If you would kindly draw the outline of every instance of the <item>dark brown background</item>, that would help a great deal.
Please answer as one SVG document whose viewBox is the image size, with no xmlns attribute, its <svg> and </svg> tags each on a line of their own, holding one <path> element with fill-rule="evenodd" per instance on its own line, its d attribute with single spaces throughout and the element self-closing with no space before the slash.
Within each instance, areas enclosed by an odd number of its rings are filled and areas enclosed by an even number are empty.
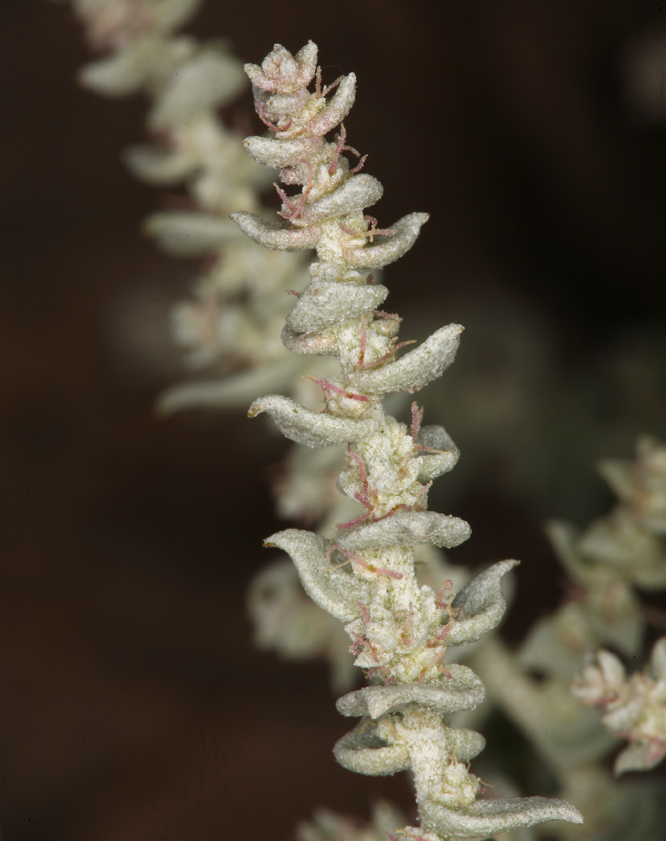
<svg viewBox="0 0 666 841">
<path fill-rule="evenodd" d="M 76 87 L 73 74 L 89 57 L 68 6 L 38 0 L 7 0 L 0 9 L 0 152 L 2 267 L 0 290 L 0 477 L 0 810 L 3 840 L 131 841 L 135 839 L 290 838 L 294 824 L 320 805 L 363 815 L 379 793 L 410 802 L 404 779 L 374 780 L 352 776 L 335 765 L 330 747 L 350 724 L 336 716 L 323 667 L 284 665 L 251 649 L 243 595 L 249 576 L 265 562 L 260 539 L 275 530 L 265 471 L 284 446 L 241 416 L 156 418 L 152 407 L 161 387 L 175 378 L 175 354 L 168 350 L 163 318 L 170 302 L 185 292 L 197 268 L 159 255 L 137 232 L 142 218 L 165 199 L 132 179 L 119 162 L 120 149 L 142 138 L 143 102 L 102 100 Z M 358 103 L 347 123 L 351 143 L 371 156 L 366 169 L 385 183 L 386 196 L 377 210 L 383 225 L 414 209 L 433 214 L 413 253 L 387 274 L 393 311 L 414 308 L 417 294 L 448 322 L 490 283 L 547 315 L 554 328 L 559 373 L 572 372 L 608 347 L 622 329 L 664 326 L 666 136 L 663 123 L 639 119 L 623 90 L 624 56 L 633 41 L 666 25 L 666 10 L 658 2 L 497 0 L 493 2 L 269 3 L 207 1 L 191 27 L 199 36 L 229 36 L 240 56 L 258 62 L 277 40 L 296 51 L 309 37 L 318 42 L 327 80 L 354 69 L 359 77 Z M 524 567 L 523 600 L 509 630 L 517 636 L 541 607 L 558 602 L 555 567 L 536 517 L 506 492 L 489 463 L 485 488 L 466 495 L 455 512 L 472 521 L 476 537 L 457 557 L 475 563 L 510 555 L 536 558 L 541 566 Z M 552 583 L 540 595 L 530 588 L 540 580 Z"/>
</svg>

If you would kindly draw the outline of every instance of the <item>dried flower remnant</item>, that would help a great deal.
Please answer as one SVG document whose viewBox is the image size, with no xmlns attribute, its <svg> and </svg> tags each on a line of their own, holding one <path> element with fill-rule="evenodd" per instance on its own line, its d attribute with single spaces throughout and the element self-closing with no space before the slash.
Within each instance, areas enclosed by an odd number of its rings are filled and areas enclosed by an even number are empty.
<svg viewBox="0 0 666 841">
<path fill-rule="evenodd" d="M 362 717 L 361 723 L 334 747 L 340 764 L 359 773 L 381 775 L 411 769 L 414 775 L 421 826 L 398 829 L 395 835 L 434 841 L 477 838 L 554 819 L 581 822 L 581 815 L 566 802 L 542 798 L 478 800 L 482 785 L 467 765 L 483 748 L 485 739 L 476 732 L 451 727 L 452 712 L 476 707 L 484 697 L 483 684 L 468 667 L 443 662 L 449 647 L 476 641 L 500 622 L 506 606 L 499 581 L 517 562 L 496 563 L 454 595 L 447 587 L 438 592 L 416 581 L 414 549 L 422 544 L 453 548 L 470 535 L 469 525 L 458 518 L 427 511 L 430 482 L 454 466 L 459 453 L 442 426 L 423 427 L 420 408 L 413 406 L 411 428 L 386 414 L 381 401 L 388 392 L 415 392 L 439 376 L 454 359 L 462 329 L 458 324 L 442 328 L 419 346 L 399 357 L 398 319 L 379 312 L 389 290 L 368 280 L 371 270 L 392 263 L 412 247 L 428 215 L 413 213 L 384 230 L 364 211 L 382 196 L 382 184 L 359 168 L 358 152 L 347 147 L 343 125 L 355 98 L 355 76 L 349 73 L 323 89 L 315 45 L 311 42 L 294 55 L 278 44 L 262 64 L 245 67 L 254 87 L 257 112 L 272 133 L 270 138 L 248 138 L 244 144 L 255 160 L 279 170 L 282 183 L 302 188 L 292 196 L 279 187 L 282 221 L 274 224 L 246 211 L 232 215 L 242 230 L 258 242 L 273 250 L 316 250 L 317 260 L 310 266 L 310 283 L 295 302 L 283 332 L 284 343 L 297 354 L 336 356 L 341 374 L 319 381 L 326 409 L 318 413 L 276 394 L 254 401 L 248 415 L 267 412 L 286 436 L 313 449 L 346 443 L 346 464 L 337 483 L 341 492 L 358 504 L 358 516 L 337 524 L 332 539 L 294 528 L 271 536 L 266 543 L 290 553 L 305 589 L 315 602 L 345 624 L 357 665 L 364 669 L 374 684 L 338 699 L 341 714 Z M 339 134 L 332 142 L 324 138 L 339 125 Z M 355 156 L 351 167 L 344 151 Z"/>
</svg>

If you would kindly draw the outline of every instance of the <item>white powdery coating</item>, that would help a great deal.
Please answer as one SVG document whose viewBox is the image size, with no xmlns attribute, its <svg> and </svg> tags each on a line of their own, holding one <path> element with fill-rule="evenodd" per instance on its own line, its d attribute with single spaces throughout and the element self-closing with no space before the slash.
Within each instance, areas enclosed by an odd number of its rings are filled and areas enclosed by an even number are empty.
<svg viewBox="0 0 666 841">
<path fill-rule="evenodd" d="M 316 135 L 323 135 L 327 133 L 344 120 L 354 104 L 356 89 L 356 77 L 353 72 L 342 78 L 331 101 L 309 125 L 310 131 Z"/>
<path fill-rule="evenodd" d="M 372 686 L 349 693 L 338 700 L 336 706 L 341 714 L 347 716 L 368 716 L 376 720 L 385 715 L 399 712 L 413 705 L 417 705 L 449 714 L 457 711 L 473 709 L 483 701 L 485 693 L 482 681 L 467 667 L 451 663 L 449 670 L 451 677 L 444 683 L 436 685 L 410 684 L 379 686 Z"/>
<path fill-rule="evenodd" d="M 353 175 L 341 186 L 333 192 L 306 206 L 296 224 L 300 227 L 320 222 L 335 217 L 340 217 L 371 206 L 381 199 L 383 192 L 383 188 L 380 182 L 372 176 L 367 174 Z"/>
<path fill-rule="evenodd" d="M 418 473 L 418 481 L 424 484 L 451 470 L 457 462 L 460 454 L 459 450 L 443 427 L 434 425 L 422 428 L 417 436 L 416 443 L 439 452 L 422 452 L 420 456 L 421 460 L 421 466 Z"/>
<path fill-rule="evenodd" d="M 290 140 L 282 140 L 255 136 L 246 138 L 243 142 L 244 147 L 253 159 L 262 165 L 276 169 L 280 169 L 286 166 L 293 166 L 301 160 L 319 152 L 323 142 L 320 137 L 309 137 Z"/>
</svg>

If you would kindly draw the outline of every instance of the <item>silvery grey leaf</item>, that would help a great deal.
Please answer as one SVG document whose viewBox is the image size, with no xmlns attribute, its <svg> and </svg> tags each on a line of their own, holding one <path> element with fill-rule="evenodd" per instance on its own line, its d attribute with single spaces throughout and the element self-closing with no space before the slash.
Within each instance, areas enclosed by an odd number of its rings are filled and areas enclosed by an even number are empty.
<svg viewBox="0 0 666 841">
<path fill-rule="evenodd" d="M 357 552 L 362 550 L 387 548 L 398 545 L 405 546 L 414 546 L 421 543 L 429 543 L 440 547 L 453 548 L 470 537 L 471 531 L 470 525 L 460 518 L 429 511 L 400 511 L 393 515 L 374 523 L 363 524 L 345 533 L 337 538 L 337 544 L 348 551 Z"/>
<path fill-rule="evenodd" d="M 244 147 L 255 161 L 271 168 L 277 169 L 295 165 L 305 158 L 310 159 L 322 145 L 322 140 L 318 137 L 306 137 L 288 140 L 252 136 L 243 141 Z"/>
<path fill-rule="evenodd" d="M 448 664 L 447 669 L 451 677 L 443 679 L 436 684 L 397 684 L 382 686 L 371 686 L 343 695 L 336 703 L 336 707 L 341 714 L 350 717 L 359 716 L 369 716 L 373 719 L 377 719 L 383 715 L 396 712 L 415 704 L 447 714 L 462 710 L 474 709 L 483 701 L 485 693 L 483 684 L 470 668 L 457 664 Z"/>
<path fill-rule="evenodd" d="M 333 324 L 357 318 L 378 308 L 385 301 L 389 291 L 386 287 L 379 285 L 370 286 L 365 284 L 318 281 L 312 281 L 304 291 L 287 318 L 287 326 L 297 333 L 310 332 L 322 329 Z"/>
<path fill-rule="evenodd" d="M 562 820 L 574 823 L 583 823 L 583 817 L 577 809 L 565 801 L 540 797 L 511 798 L 488 800 L 478 800 L 471 805 L 453 809 L 425 798 L 420 806 L 423 828 L 433 830 L 439 835 L 445 838 L 466 839 L 480 839 L 513 829 L 553 820 Z"/>
<path fill-rule="evenodd" d="M 78 80 L 86 88 L 100 94 L 115 97 L 125 96 L 141 89 L 151 72 L 154 64 L 159 58 L 161 52 L 159 43 L 153 38 L 144 38 L 115 54 L 88 64 L 78 72 Z"/>
<path fill-rule="evenodd" d="M 545 523 L 545 532 L 560 562 L 575 581 L 581 580 L 581 574 L 586 564 L 577 547 L 579 535 L 578 530 L 566 521 L 552 520 Z"/>
<path fill-rule="evenodd" d="M 367 283 L 368 273 L 355 270 L 322 260 L 316 260 L 309 266 L 309 271 L 312 281 L 342 282 L 355 281 Z"/>
<path fill-rule="evenodd" d="M 160 414 L 169 414 L 183 409 L 200 408 L 219 409 L 242 408 L 269 388 L 288 390 L 293 384 L 293 376 L 300 366 L 298 360 L 287 358 L 276 364 L 255 367 L 221 380 L 187 382 L 170 388 L 160 396 L 156 408 Z"/>
<path fill-rule="evenodd" d="M 311 204 L 306 204 L 301 216 L 302 223 L 309 225 L 315 224 L 327 219 L 348 214 L 374 205 L 383 196 L 383 187 L 377 179 L 370 175 L 362 173 L 350 177 L 344 184 L 334 191 L 324 196 Z"/>
<path fill-rule="evenodd" d="M 320 447 L 358 440 L 376 427 L 377 423 L 375 419 L 359 420 L 341 419 L 328 414 L 314 412 L 301 406 L 288 398 L 277 395 L 271 395 L 256 400 L 250 407 L 248 412 L 249 418 L 263 412 L 268 412 L 282 433 L 288 438 L 300 444 L 311 447 Z"/>
<path fill-rule="evenodd" d="M 169 151 L 165 152 L 153 145 L 147 144 L 139 144 L 123 151 L 122 156 L 127 166 L 134 175 L 143 180 L 155 184 L 175 184 L 187 177 L 196 168 L 197 163 L 186 156 Z"/>
<path fill-rule="evenodd" d="M 347 623 L 352 621 L 360 615 L 359 601 L 366 599 L 368 594 L 368 585 L 351 574 L 345 566 L 334 568 L 326 556 L 330 541 L 319 535 L 303 530 L 289 529 L 273 535 L 266 540 L 264 545 L 279 547 L 289 554 L 297 567 L 300 579 L 305 590 L 315 603 L 341 621 Z"/>
<path fill-rule="evenodd" d="M 395 361 L 375 370 L 355 374 L 353 380 L 356 387 L 366 394 L 381 394 L 391 391 L 416 391 L 440 376 L 453 361 L 458 348 L 463 326 L 452 324 L 438 330 L 415 349 Z"/>
<path fill-rule="evenodd" d="M 457 594 L 452 603 L 452 607 L 461 611 L 464 618 L 456 619 L 451 630 L 446 637 L 447 644 L 456 645 L 474 642 L 498 625 L 502 618 L 506 609 L 506 603 L 500 587 L 501 577 L 520 563 L 515 560 L 507 560 L 495 564 L 475 577 Z"/>
<path fill-rule="evenodd" d="M 335 745 L 333 751 L 335 758 L 339 764 L 351 771 L 371 776 L 379 776 L 390 775 L 409 769 L 410 765 L 409 753 L 407 747 L 403 744 L 388 745 L 376 732 L 376 725 L 372 720 L 364 719 L 354 729 L 340 739 Z"/>
<path fill-rule="evenodd" d="M 181 125 L 196 115 L 223 105 L 239 92 L 247 81 L 239 61 L 215 49 L 206 49 L 201 51 L 192 58 L 181 65 L 171 77 L 165 89 L 149 115 L 148 122 L 152 128 L 164 130 Z"/>
<path fill-rule="evenodd" d="M 323 334 L 319 332 L 303 333 L 297 333 L 290 328 L 286 323 L 280 336 L 285 347 L 295 354 L 306 355 L 336 355 L 337 349 L 337 344 L 335 336 Z"/>
<path fill-rule="evenodd" d="M 313 135 L 322 136 L 326 134 L 341 122 L 348 114 L 355 100 L 356 88 L 356 77 L 353 72 L 346 76 L 342 77 L 334 95 L 327 105 L 307 126 L 308 133 Z"/>
<path fill-rule="evenodd" d="M 473 730 L 465 728 L 447 728 L 446 735 L 447 747 L 450 754 L 456 757 L 457 761 L 465 764 L 469 762 L 482 752 L 485 748 L 486 742 L 485 738 L 479 733 Z"/>
<path fill-rule="evenodd" d="M 437 453 L 420 452 L 419 455 L 422 460 L 422 465 L 418 474 L 418 481 L 424 484 L 451 470 L 457 462 L 460 454 L 458 449 L 450 437 L 442 426 L 433 425 L 422 428 L 417 435 L 417 443 L 438 451 Z"/>
<path fill-rule="evenodd" d="M 380 268 L 396 261 L 412 248 L 419 234 L 421 228 L 429 218 L 429 214 L 421 213 L 414 213 L 404 217 L 392 226 L 396 233 L 387 236 L 377 235 L 374 244 L 355 249 L 350 249 L 346 256 L 347 263 L 351 266 L 364 269 Z"/>
<path fill-rule="evenodd" d="M 664 759 L 664 747 L 655 749 L 655 745 L 644 742 L 636 742 L 630 744 L 620 752 L 615 761 L 614 766 L 614 772 L 617 777 L 629 771 L 645 771 L 650 770 L 658 765 Z"/>
<path fill-rule="evenodd" d="M 292 227 L 286 224 L 267 221 L 256 215 L 243 211 L 232 213 L 231 217 L 245 234 L 264 247 L 274 250 L 288 251 L 305 250 L 314 248 L 321 234 L 320 228 L 316 226 L 300 229 Z"/>
<path fill-rule="evenodd" d="M 296 79 L 297 83 L 303 86 L 307 87 L 315 76 L 317 67 L 318 47 L 311 39 L 307 44 L 298 51 L 294 58 L 295 58 L 298 68 L 298 73 Z"/>
</svg>

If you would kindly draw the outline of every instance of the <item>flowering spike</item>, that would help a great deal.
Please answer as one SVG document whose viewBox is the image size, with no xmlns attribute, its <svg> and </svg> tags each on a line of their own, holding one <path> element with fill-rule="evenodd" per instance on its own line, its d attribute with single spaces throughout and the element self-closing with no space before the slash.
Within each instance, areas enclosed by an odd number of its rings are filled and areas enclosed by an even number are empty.
<svg viewBox="0 0 666 841">
<path fill-rule="evenodd" d="M 453 324 L 438 330 L 419 347 L 395 360 L 399 318 L 376 313 L 387 289 L 370 283 L 369 270 L 393 262 L 411 248 L 428 216 L 420 212 L 404 217 L 391 229 L 382 229 L 364 211 L 381 197 L 383 188 L 373 176 L 350 172 L 344 128 L 334 143 L 323 138 L 348 115 L 355 96 L 355 75 L 342 77 L 331 100 L 315 67 L 316 51 L 311 45 L 307 60 L 277 46 L 260 66 L 249 66 L 258 114 L 275 132 L 271 141 L 248 140 L 246 146 L 256 157 L 282 165 L 282 182 L 305 185 L 300 196 L 282 196 L 290 227 L 276 227 L 242 213 L 233 215 L 243 230 L 274 249 L 314 247 L 318 257 L 311 267 L 311 282 L 295 304 L 283 332 L 283 343 L 298 353 L 335 355 L 341 366 L 340 378 L 317 379 L 326 399 L 326 411 L 318 414 L 275 394 L 254 402 L 249 415 L 267 410 L 286 436 L 312 447 L 347 442 L 347 461 L 337 487 L 366 511 L 337 527 L 332 540 L 291 529 L 269 539 L 292 555 L 307 591 L 318 603 L 345 622 L 356 664 L 365 670 L 377 684 L 342 697 L 336 706 L 343 715 L 370 717 L 335 745 L 335 757 L 346 767 L 365 774 L 388 774 L 410 769 L 414 775 L 421 826 L 398 831 L 412 839 L 461 841 L 553 819 L 581 821 L 579 813 L 565 802 L 538 798 L 487 801 L 477 800 L 483 784 L 465 765 L 484 747 L 484 738 L 470 730 L 456 730 L 449 725 L 452 712 L 475 708 L 483 698 L 483 684 L 468 667 L 444 664 L 448 646 L 475 641 L 498 624 L 506 608 L 499 581 L 517 562 L 497 563 L 447 600 L 416 582 L 414 548 L 421 543 L 452 547 L 469 538 L 471 528 L 461 519 L 425 510 L 431 480 L 453 466 L 459 452 L 442 427 L 421 428 L 421 412 L 413 409 L 411 430 L 383 412 L 382 397 L 392 391 L 417 391 L 439 376 L 454 359 L 463 327 Z M 307 91 L 307 82 L 316 74 L 316 93 Z"/>
</svg>

